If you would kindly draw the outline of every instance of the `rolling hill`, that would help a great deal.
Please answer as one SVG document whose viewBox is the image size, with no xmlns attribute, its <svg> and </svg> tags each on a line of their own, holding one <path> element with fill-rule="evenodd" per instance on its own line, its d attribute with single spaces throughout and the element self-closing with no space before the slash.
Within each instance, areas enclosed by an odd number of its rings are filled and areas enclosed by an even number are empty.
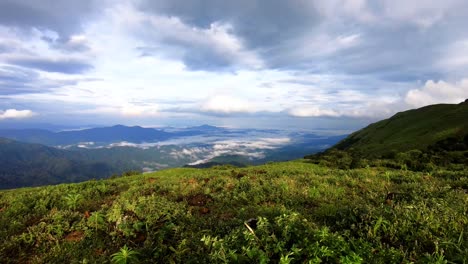
<svg viewBox="0 0 468 264">
<path fill-rule="evenodd" d="M 137 126 L 131 127 L 120 125 L 110 127 L 94 128 L 80 130 L 53 132 L 47 130 L 35 129 L 8 129 L 0 130 L 0 137 L 8 138 L 24 142 L 41 144 L 51 146 L 76 144 L 82 142 L 90 142 L 109 143 L 122 141 L 137 142 L 135 143 L 161 141 L 176 136 L 161 130 L 150 128 L 145 128 Z"/>
<path fill-rule="evenodd" d="M 115 173 L 122 172 L 107 163 L 88 160 L 85 156 L 77 152 L 62 150 L 37 144 L 23 143 L 8 139 L 0 138 L 0 189 L 9 188 L 15 188 L 27 186 L 35 186 L 68 182 L 76 182 L 88 180 L 94 178 L 98 179 L 108 177 Z"/>
<path fill-rule="evenodd" d="M 354 133 L 333 147 L 340 150 L 352 150 L 357 151 L 367 157 L 380 157 L 388 154 L 392 152 L 403 152 L 415 149 L 422 150 L 426 150 L 437 145 L 444 141 L 453 144 L 458 144 L 463 148 L 464 143 L 468 149 L 468 100 L 459 104 L 444 104 L 432 105 L 416 109 L 398 113 L 390 118 L 372 124 Z"/>
<path fill-rule="evenodd" d="M 0 191 L 0 258 L 5 263 L 265 263 L 464 263 L 468 255 L 467 213 L 468 201 L 467 166 L 461 166 L 456 170 L 434 166 L 431 171 L 412 171 L 405 168 L 387 167 L 378 161 L 372 166 L 358 167 L 351 169 L 335 166 L 336 156 L 332 156 L 332 162 L 315 164 L 307 159 L 236 168 L 232 166 L 216 166 L 207 169 L 179 168 L 133 176 L 95 180 L 79 183 Z M 448 148 L 462 148 L 466 141 L 466 104 L 456 105 L 436 105 L 400 113 L 391 118 L 371 125 L 339 143 L 337 153 L 341 155 L 349 150 L 375 151 L 375 156 L 382 155 L 390 147 L 400 152 L 417 148 L 443 152 Z M 43 146 L 19 143 L 9 140 L 1 140 L 1 153 L 11 167 L 16 161 L 27 162 L 31 155 L 43 157 L 48 165 L 72 164 L 64 167 L 73 172 L 73 160 L 80 159 L 82 154 L 70 153 Z"/>
</svg>

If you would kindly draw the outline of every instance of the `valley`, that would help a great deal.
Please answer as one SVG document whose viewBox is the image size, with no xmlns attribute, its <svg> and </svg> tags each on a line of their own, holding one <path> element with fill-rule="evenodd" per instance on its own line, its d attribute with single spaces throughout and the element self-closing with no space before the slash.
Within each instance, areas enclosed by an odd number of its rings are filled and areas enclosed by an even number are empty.
<svg viewBox="0 0 468 264">
<path fill-rule="evenodd" d="M 454 121 L 441 123 L 436 136 L 420 145 L 407 144 L 391 155 L 377 151 L 373 153 L 361 151 L 371 148 L 387 149 L 396 142 L 416 140 L 408 133 L 389 133 L 388 141 L 378 139 L 396 124 L 404 123 L 423 113 L 441 107 L 436 105 L 398 114 L 354 133 L 331 147 L 303 158 L 285 162 L 269 161 L 262 165 L 252 166 L 255 151 L 271 157 L 290 157 L 283 153 L 299 154 L 303 141 L 285 140 L 285 135 L 277 131 L 245 132 L 251 140 L 227 133 L 205 135 L 203 145 L 198 138 L 184 137 L 167 142 L 133 143 L 129 146 L 112 147 L 104 145 L 66 146 L 61 149 L 6 140 L 1 141 L 30 153 L 31 149 L 57 157 L 80 158 L 90 161 L 115 159 L 115 163 L 137 159 L 141 161 L 156 150 L 167 154 L 176 150 L 181 160 L 200 168 L 171 168 L 149 173 L 130 172 L 104 179 L 95 179 L 79 183 L 54 185 L 0 191 L 0 258 L 8 263 L 174 263 L 457 263 L 464 263 L 468 256 L 468 237 L 466 227 L 468 223 L 468 150 L 466 128 L 468 111 L 461 105 L 443 106 L 460 114 L 443 117 Z M 300 135 L 318 144 L 304 151 L 317 150 L 332 139 L 295 133 L 295 140 Z M 405 127 L 419 129 L 414 138 L 424 132 L 424 123 L 415 122 Z M 193 149 L 203 149 L 207 152 L 199 151 L 200 156 L 193 156 Z M 183 140 L 182 146 L 173 146 L 175 140 Z M 277 138 L 265 137 L 269 133 L 277 134 Z M 438 119 L 437 114 L 427 118 Z M 123 153 L 112 154 L 117 149 Z"/>
<path fill-rule="evenodd" d="M 297 132 L 293 131 L 246 129 L 233 129 L 209 126 L 203 126 L 187 128 L 170 128 L 160 129 L 120 126 L 60 132 L 54 132 L 42 130 L 0 130 L 0 136 L 11 138 L 0 143 L 2 147 L 0 162 L 0 188 L 7 188 L 72 182 L 116 176 L 128 171 L 150 172 L 169 168 L 186 166 L 205 167 L 212 165 L 233 164 L 237 166 L 257 165 L 272 161 L 282 161 L 300 158 L 305 155 L 326 149 L 345 137 L 328 131 L 313 132 L 305 131 Z M 6 158 L 30 154 L 27 158 L 15 159 L 14 163 Z M 58 166 L 57 157 L 61 159 L 62 168 Z M 94 166 L 98 166 L 100 170 L 88 170 Z"/>
</svg>

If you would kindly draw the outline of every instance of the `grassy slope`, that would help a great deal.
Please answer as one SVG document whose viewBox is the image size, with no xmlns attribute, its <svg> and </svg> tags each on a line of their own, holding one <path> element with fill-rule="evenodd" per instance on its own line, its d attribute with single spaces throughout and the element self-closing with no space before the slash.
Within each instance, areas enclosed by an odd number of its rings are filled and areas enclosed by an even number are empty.
<svg viewBox="0 0 468 264">
<path fill-rule="evenodd" d="M 76 152 L 58 149 L 38 144 L 23 143 L 8 139 L 0 138 L 0 189 L 9 188 L 17 188 L 27 186 L 35 186 L 68 182 L 76 182 L 88 180 L 94 178 L 104 178 L 121 171 L 104 162 L 100 162 L 88 159 L 83 155 Z"/>
<path fill-rule="evenodd" d="M 237 169 L 222 167 L 200 170 L 186 168 L 165 170 L 156 173 L 113 179 L 35 188 L 27 188 L 0 192 L 0 257 L 3 263 L 81 263 L 86 260 L 90 263 L 108 263 L 114 253 L 125 245 L 139 253 L 137 258 L 140 263 L 218 263 L 222 262 L 257 263 L 263 260 L 286 263 L 302 263 L 312 260 L 316 263 L 402 263 L 411 261 L 428 263 L 445 258 L 460 264 L 468 255 L 468 215 L 467 172 L 438 171 L 431 175 L 413 172 L 372 168 L 352 170 L 339 170 L 322 167 L 301 160 Z M 258 219 L 257 223 L 251 222 L 248 229 L 243 222 L 251 218 Z"/>
<path fill-rule="evenodd" d="M 398 113 L 391 118 L 374 123 L 365 128 L 354 133 L 347 138 L 335 146 L 339 149 L 347 149 L 352 148 L 359 150 L 363 153 L 370 153 L 373 155 L 380 155 L 392 150 L 399 152 L 415 149 L 423 149 L 432 144 L 448 137 L 468 135 L 468 103 L 455 105 L 445 104 L 433 105 L 413 110 Z"/>
</svg>

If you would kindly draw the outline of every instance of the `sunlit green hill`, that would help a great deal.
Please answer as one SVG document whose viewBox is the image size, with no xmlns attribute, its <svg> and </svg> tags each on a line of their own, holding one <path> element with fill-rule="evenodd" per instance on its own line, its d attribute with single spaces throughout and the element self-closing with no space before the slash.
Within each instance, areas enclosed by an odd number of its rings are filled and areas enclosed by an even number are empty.
<svg viewBox="0 0 468 264">
<path fill-rule="evenodd" d="M 284 263 L 445 263 L 463 263 L 468 257 L 468 191 L 467 171 L 446 171 L 442 169 L 429 173 L 373 168 L 345 170 L 319 166 L 303 160 L 243 168 L 225 166 L 202 169 L 183 168 L 166 170 L 154 173 L 72 184 L 10 190 L 0 192 L 0 258 L 2 263 Z"/>
<path fill-rule="evenodd" d="M 414 149 L 425 150 L 441 141 L 449 139 L 451 144 L 460 144 L 459 148 L 463 148 L 468 149 L 468 101 L 460 104 L 444 104 L 432 105 L 416 109 L 398 113 L 392 117 L 372 124 L 367 127 L 352 134 L 335 146 L 337 149 L 344 150 L 352 149 L 356 151 L 360 151 L 364 156 L 376 157 L 387 154 L 391 152 L 402 152 Z"/>
</svg>

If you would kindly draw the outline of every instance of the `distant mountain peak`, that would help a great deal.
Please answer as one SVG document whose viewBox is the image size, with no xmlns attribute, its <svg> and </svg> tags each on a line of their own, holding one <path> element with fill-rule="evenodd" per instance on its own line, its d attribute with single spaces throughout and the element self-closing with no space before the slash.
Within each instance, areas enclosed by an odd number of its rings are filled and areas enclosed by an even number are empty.
<svg viewBox="0 0 468 264">
<path fill-rule="evenodd" d="M 114 128 L 143 128 L 140 126 L 128 126 L 120 124 L 118 124 L 111 127 Z"/>
</svg>

